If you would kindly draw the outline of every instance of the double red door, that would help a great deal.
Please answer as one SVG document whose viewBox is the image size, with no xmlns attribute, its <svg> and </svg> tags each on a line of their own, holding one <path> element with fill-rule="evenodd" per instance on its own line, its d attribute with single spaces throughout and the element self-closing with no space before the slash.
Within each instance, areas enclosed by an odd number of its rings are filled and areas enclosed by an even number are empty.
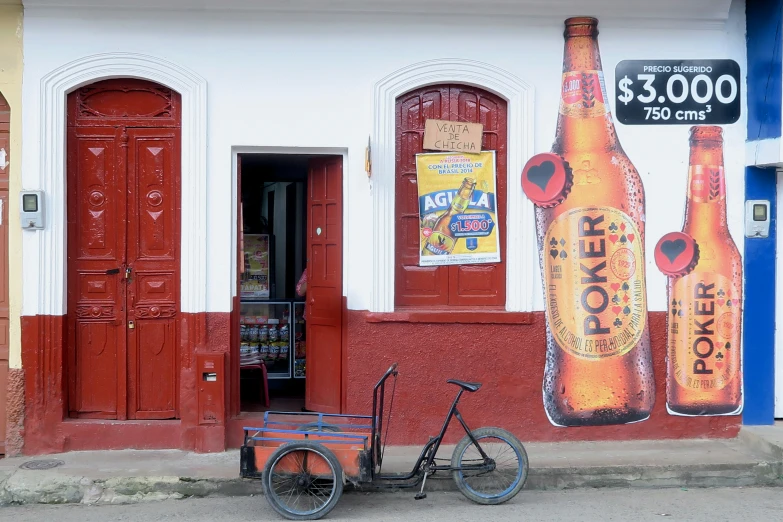
<svg viewBox="0 0 783 522">
<path fill-rule="evenodd" d="M 165 419 L 178 417 L 179 336 L 178 332 L 180 243 L 179 96 L 166 88 L 136 80 L 111 80 L 83 88 L 69 95 L 67 178 L 68 194 L 68 331 L 66 351 L 70 416 L 82 418 L 123 419 Z"/>
</svg>

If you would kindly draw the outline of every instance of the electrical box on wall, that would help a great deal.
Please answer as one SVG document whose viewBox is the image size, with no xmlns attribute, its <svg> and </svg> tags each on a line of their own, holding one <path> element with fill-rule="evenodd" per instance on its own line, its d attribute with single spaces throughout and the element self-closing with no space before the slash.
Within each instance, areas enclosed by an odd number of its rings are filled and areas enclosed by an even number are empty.
<svg viewBox="0 0 783 522">
<path fill-rule="evenodd" d="M 20 196 L 20 221 L 23 229 L 34 230 L 44 229 L 44 216 L 45 218 L 43 192 L 39 191 L 21 191 Z"/>
<path fill-rule="evenodd" d="M 770 222 L 770 202 L 767 200 L 746 200 L 745 225 L 745 235 L 749 238 L 765 238 L 769 236 Z"/>
<path fill-rule="evenodd" d="M 224 353 L 214 353 L 212 354 L 196 354 L 198 388 L 198 424 L 203 425 L 223 424 L 225 417 L 225 388 Z"/>
</svg>

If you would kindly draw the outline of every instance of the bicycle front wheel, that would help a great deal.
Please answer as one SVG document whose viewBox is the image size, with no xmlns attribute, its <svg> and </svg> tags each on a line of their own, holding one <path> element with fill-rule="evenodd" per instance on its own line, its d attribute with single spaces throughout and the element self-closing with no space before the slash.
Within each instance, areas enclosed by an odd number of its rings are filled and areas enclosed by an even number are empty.
<svg viewBox="0 0 783 522">
<path fill-rule="evenodd" d="M 455 448 L 452 458 L 453 478 L 460 492 L 473 502 L 488 505 L 504 503 L 514 497 L 523 487 L 527 479 L 529 467 L 527 454 L 521 442 L 511 433 L 500 428 L 486 427 L 472 431 L 472 435 L 489 459 L 484 459 L 470 436 L 466 435 Z M 487 464 L 483 469 L 470 469 Z"/>
<path fill-rule="evenodd" d="M 291 520 L 317 520 L 329 513 L 336 505 L 343 492 L 343 470 L 338 460 L 332 451 L 320 444 L 308 440 L 283 444 L 269 456 L 262 477 L 264 493 L 268 502 L 279 514 Z"/>
</svg>

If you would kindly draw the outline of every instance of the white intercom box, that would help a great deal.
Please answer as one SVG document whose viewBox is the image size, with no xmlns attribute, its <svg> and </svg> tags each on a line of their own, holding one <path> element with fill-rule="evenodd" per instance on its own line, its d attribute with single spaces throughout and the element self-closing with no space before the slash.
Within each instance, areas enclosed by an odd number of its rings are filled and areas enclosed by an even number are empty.
<svg viewBox="0 0 783 522">
<path fill-rule="evenodd" d="M 28 230 L 36 230 L 43 229 L 45 221 L 44 204 L 43 192 L 39 191 L 21 191 L 20 196 L 20 219 L 22 228 Z"/>
<path fill-rule="evenodd" d="M 770 202 L 767 200 L 747 200 L 745 210 L 745 235 L 749 238 L 765 238 L 769 236 L 770 222 Z"/>
</svg>

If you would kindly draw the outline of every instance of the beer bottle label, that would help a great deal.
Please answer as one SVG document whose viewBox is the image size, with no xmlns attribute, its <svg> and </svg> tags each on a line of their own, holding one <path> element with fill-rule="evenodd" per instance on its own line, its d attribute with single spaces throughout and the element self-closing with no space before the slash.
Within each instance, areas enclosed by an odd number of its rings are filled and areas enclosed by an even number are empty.
<svg viewBox="0 0 783 522">
<path fill-rule="evenodd" d="M 603 72 L 592 70 L 576 71 L 564 73 L 560 107 L 560 115 L 578 118 L 602 116 L 610 112 L 605 86 Z"/>
<path fill-rule="evenodd" d="M 633 220 L 623 212 L 611 207 L 580 207 L 564 212 L 553 221 L 548 229 L 543 247 L 548 322 L 552 335 L 560 347 L 573 356 L 584 359 L 597 359 L 625 354 L 639 343 L 646 325 L 647 315 L 642 238 Z"/>
<path fill-rule="evenodd" d="M 724 200 L 726 195 L 724 168 L 723 166 L 701 165 L 692 165 L 690 168 L 690 183 L 688 187 L 687 198 L 697 203 L 708 203 L 714 201 Z"/>
<path fill-rule="evenodd" d="M 456 240 L 449 236 L 438 231 L 433 231 L 432 233 L 426 241 L 423 254 L 428 255 L 447 255 L 451 253 L 455 245 Z"/>
<path fill-rule="evenodd" d="M 730 383 L 740 370 L 740 291 L 728 277 L 710 272 L 693 272 L 674 281 L 669 306 L 669 342 L 668 351 L 676 381 L 683 387 L 693 390 L 720 390 Z"/>
</svg>

